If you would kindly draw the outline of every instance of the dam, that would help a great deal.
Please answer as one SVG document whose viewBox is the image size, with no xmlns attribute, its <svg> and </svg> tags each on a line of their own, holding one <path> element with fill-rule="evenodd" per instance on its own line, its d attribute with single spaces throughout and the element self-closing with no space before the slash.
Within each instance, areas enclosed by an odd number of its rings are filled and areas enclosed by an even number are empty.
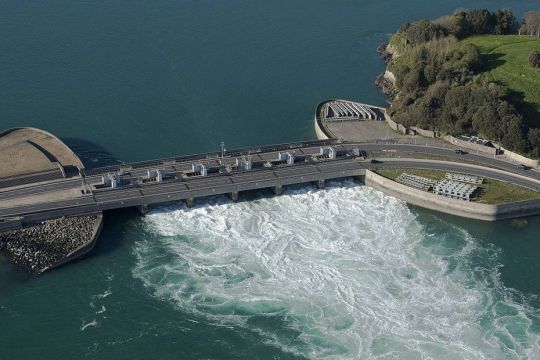
<svg viewBox="0 0 540 360">
<path fill-rule="evenodd" d="M 65 216 L 78 216 L 127 207 L 138 207 L 143 212 L 152 204 L 182 200 L 191 205 L 196 198 L 226 194 L 236 201 L 239 192 L 268 188 L 272 188 L 277 195 L 284 186 L 312 182 L 323 189 L 326 180 L 354 177 L 363 180 L 367 170 L 380 168 L 415 167 L 464 172 L 515 183 L 536 190 L 540 189 L 539 180 L 510 172 L 516 170 L 513 165 L 476 154 L 456 155 L 453 149 L 433 148 L 418 145 L 351 143 L 334 140 L 321 140 L 233 150 L 225 153 L 208 153 L 160 159 L 93 169 L 81 169 L 76 176 L 5 188 L 0 191 L 0 229 L 17 229 L 27 224 Z M 459 161 L 432 161 L 407 157 L 412 153 L 443 154 L 448 157 L 455 156 Z M 368 154 L 378 150 L 400 152 L 404 158 L 394 158 L 383 161 L 368 158 Z M 477 162 L 483 166 L 466 164 L 464 160 Z M 498 170 L 493 167 L 505 169 L 509 171 Z M 536 172 L 529 174 L 540 177 Z"/>
<path fill-rule="evenodd" d="M 540 173 L 517 168 L 515 164 L 482 154 L 458 151 L 452 146 L 440 146 L 436 143 L 416 144 L 384 140 L 349 141 L 333 137 L 325 122 L 344 124 L 371 122 L 377 126 L 384 125 L 384 109 L 357 103 L 332 100 L 318 106 L 315 118 L 315 129 L 320 140 L 270 145 L 187 155 L 87 169 L 73 152 L 53 135 L 38 129 L 26 128 L 11 129 L 0 133 L 0 157 L 3 161 L 0 176 L 0 250 L 5 249 L 18 259 L 14 261 L 31 267 L 35 273 L 40 273 L 83 255 L 92 249 L 102 225 L 104 211 L 135 207 L 144 215 L 151 205 L 183 200 L 189 207 L 199 198 L 227 194 L 233 202 L 237 200 L 241 192 L 269 188 L 279 195 L 285 186 L 308 183 L 323 189 L 328 180 L 350 178 L 414 205 L 459 216 L 491 221 L 540 214 L 540 199 L 497 205 L 469 203 L 465 207 L 463 201 L 412 188 L 395 182 L 377 174 L 378 170 L 407 168 L 430 169 L 487 178 L 513 184 L 536 191 L 540 191 Z M 32 253 L 40 253 L 43 248 L 50 249 L 44 260 L 34 258 Z M 54 231 L 55 225 L 66 229 L 60 234 Z M 76 229 L 82 229 L 79 237 Z M 66 245 L 58 247 L 58 242 Z"/>
<path fill-rule="evenodd" d="M 274 145 L 264 147 L 234 150 L 223 154 L 211 153 L 156 160 L 88 170 L 82 168 L 78 177 L 16 187 L 0 193 L 3 205 L 0 209 L 0 228 L 11 229 L 22 227 L 26 223 L 32 223 L 59 217 L 80 215 L 127 207 L 138 207 L 144 212 L 148 205 L 165 202 L 183 200 L 191 205 L 195 198 L 228 193 L 233 200 L 237 199 L 239 192 L 271 187 L 278 195 L 284 185 L 313 182 L 323 188 L 325 180 L 364 175 L 366 160 L 361 154 L 359 147 L 354 144 L 342 144 L 334 140 Z"/>
</svg>

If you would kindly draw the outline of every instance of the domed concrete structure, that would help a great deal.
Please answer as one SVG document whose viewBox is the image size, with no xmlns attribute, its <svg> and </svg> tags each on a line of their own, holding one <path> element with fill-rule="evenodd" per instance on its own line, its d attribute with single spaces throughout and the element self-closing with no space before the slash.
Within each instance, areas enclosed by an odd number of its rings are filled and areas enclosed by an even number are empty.
<svg viewBox="0 0 540 360">
<path fill-rule="evenodd" d="M 48 132 L 34 128 L 22 127 L 7 130 L 0 133 L 0 188 L 3 188 L 69 177 L 78 176 L 80 170 L 84 169 L 84 165 L 75 153 L 57 137 Z"/>
<path fill-rule="evenodd" d="M 23 189 L 25 185 L 41 184 L 45 185 L 49 182 L 66 178 L 78 178 L 84 166 L 79 158 L 72 150 L 53 134 L 36 128 L 20 127 L 0 132 L 0 209 L 7 209 L 27 204 L 39 205 L 57 198 L 72 199 L 82 198 L 81 189 L 75 188 L 55 191 L 50 194 L 31 194 L 19 201 L 11 195 Z M 23 217 L 11 219 L 0 219 L 0 240 L 0 252 L 4 253 L 15 264 L 34 274 L 39 274 L 82 256 L 92 250 L 102 226 L 102 215 L 100 211 L 92 214 L 73 217 L 68 216 L 34 222 Z"/>
</svg>

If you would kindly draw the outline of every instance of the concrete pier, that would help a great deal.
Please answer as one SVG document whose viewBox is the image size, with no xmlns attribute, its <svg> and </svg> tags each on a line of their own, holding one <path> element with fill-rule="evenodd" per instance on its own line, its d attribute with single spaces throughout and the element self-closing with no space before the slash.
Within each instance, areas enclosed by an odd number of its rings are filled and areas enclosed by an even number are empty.
<svg viewBox="0 0 540 360">
<path fill-rule="evenodd" d="M 238 201 L 238 192 L 230 192 L 229 195 L 230 199 L 235 202 Z"/>
<path fill-rule="evenodd" d="M 185 199 L 186 205 L 189 209 L 190 208 L 194 206 L 194 199 L 193 197 L 189 197 Z"/>
<path fill-rule="evenodd" d="M 282 185 L 277 185 L 272 188 L 274 193 L 274 194 L 278 195 L 282 194 L 283 190 L 283 189 Z"/>
<path fill-rule="evenodd" d="M 325 189 L 326 183 L 326 181 L 324 180 L 318 180 L 316 183 L 317 188 L 323 190 L 321 189 Z"/>
<path fill-rule="evenodd" d="M 143 215 L 146 215 L 147 214 L 149 210 L 149 206 L 147 205 L 140 205 L 138 206 L 137 207 L 138 211 Z"/>
</svg>

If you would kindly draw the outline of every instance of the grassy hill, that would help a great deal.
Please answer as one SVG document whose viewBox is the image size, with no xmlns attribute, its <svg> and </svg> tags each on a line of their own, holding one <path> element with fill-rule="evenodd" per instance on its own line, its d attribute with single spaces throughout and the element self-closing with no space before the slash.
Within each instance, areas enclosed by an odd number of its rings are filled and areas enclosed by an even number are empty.
<svg viewBox="0 0 540 360">
<path fill-rule="evenodd" d="M 481 35 L 471 36 L 461 41 L 465 43 L 471 43 L 478 46 L 485 60 L 484 73 L 488 80 L 502 84 L 508 87 L 511 92 L 510 101 L 514 103 L 524 117 L 524 122 L 528 125 L 534 127 L 540 127 L 540 69 L 534 69 L 528 65 L 528 56 L 534 50 L 540 51 L 540 39 L 535 37 L 512 35 Z"/>
</svg>

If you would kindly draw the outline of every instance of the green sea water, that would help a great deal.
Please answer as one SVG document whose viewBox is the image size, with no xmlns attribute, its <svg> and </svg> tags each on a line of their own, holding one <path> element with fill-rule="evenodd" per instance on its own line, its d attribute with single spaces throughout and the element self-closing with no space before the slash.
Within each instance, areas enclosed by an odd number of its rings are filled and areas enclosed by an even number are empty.
<svg viewBox="0 0 540 360">
<path fill-rule="evenodd" d="M 265 192 L 242 195 L 238 204 L 221 197 L 202 201 L 190 210 L 177 203 L 156 207 L 146 218 L 131 210 L 106 213 L 104 229 L 95 250 L 84 259 L 37 278 L 29 278 L 0 257 L 0 359 L 254 359 L 325 358 L 333 359 L 382 358 L 522 359 L 540 357 L 540 217 L 494 224 L 460 219 L 410 207 L 373 190 L 346 182 L 332 183 L 326 191 L 316 191 L 308 186 L 288 188 L 283 196 L 274 197 Z M 312 116 L 318 101 L 340 97 L 384 106 L 385 100 L 372 82 L 385 68 L 375 50 L 401 23 L 444 15 L 459 7 L 511 7 L 518 15 L 538 7 L 538 1 L 362 1 L 282 0 L 116 1 L 27 1 L 0 1 L 0 128 L 35 126 L 55 133 L 76 150 L 89 166 L 219 149 L 221 140 L 230 148 L 259 144 L 313 139 Z"/>
</svg>

